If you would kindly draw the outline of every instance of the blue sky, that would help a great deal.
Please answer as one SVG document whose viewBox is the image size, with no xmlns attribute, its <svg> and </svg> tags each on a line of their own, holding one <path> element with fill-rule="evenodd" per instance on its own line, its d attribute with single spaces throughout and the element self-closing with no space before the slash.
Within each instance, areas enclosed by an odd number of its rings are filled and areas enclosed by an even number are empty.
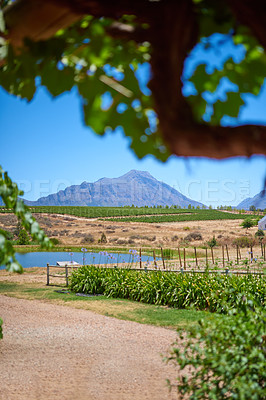
<svg viewBox="0 0 266 400">
<path fill-rule="evenodd" d="M 79 184 L 84 181 L 92 182 L 104 177 L 117 177 L 133 169 L 149 171 L 154 177 L 174 187 L 187 196 L 208 205 L 216 206 L 221 204 L 236 205 L 245 198 L 254 196 L 262 189 L 266 171 L 265 156 L 254 156 L 249 159 L 237 158 L 222 161 L 194 158 L 180 158 L 172 156 L 166 163 L 161 163 L 149 155 L 142 160 L 138 160 L 129 147 L 131 141 L 118 133 L 110 133 L 100 138 L 83 125 L 81 106 L 75 90 L 53 99 L 44 88 L 39 89 L 31 104 L 10 95 L 0 88 L 0 163 L 3 167 L 25 192 L 25 198 L 33 200 L 57 191 L 73 184 Z M 258 97 L 247 95 L 247 105 L 241 109 L 239 123 L 248 122 L 258 122 L 266 125 L 266 83 Z M 201 58 L 200 48 L 197 53 L 192 55 L 192 60 L 199 62 Z"/>
</svg>

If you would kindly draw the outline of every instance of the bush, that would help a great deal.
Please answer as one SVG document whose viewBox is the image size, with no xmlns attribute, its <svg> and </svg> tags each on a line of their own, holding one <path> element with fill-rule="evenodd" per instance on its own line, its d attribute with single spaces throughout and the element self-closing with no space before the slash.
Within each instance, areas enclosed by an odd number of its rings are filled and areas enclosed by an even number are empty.
<svg viewBox="0 0 266 400">
<path fill-rule="evenodd" d="M 61 242 L 56 238 L 50 238 L 51 243 L 54 245 L 57 245 Z"/>
<path fill-rule="evenodd" d="M 177 235 L 173 235 L 175 236 L 172 236 L 171 240 L 174 242 L 178 240 L 178 236 Z"/>
<path fill-rule="evenodd" d="M 183 239 L 186 241 L 198 240 L 202 240 L 202 235 L 199 233 L 197 232 L 193 232 L 189 234 Z"/>
<path fill-rule="evenodd" d="M 29 241 L 29 237 L 25 229 L 21 229 L 18 236 L 18 244 L 21 245 L 25 245 L 29 244 L 30 240 Z"/>
<path fill-rule="evenodd" d="M 201 322 L 198 326 L 189 328 L 186 337 L 185 348 L 181 329 L 179 332 L 177 341 L 171 355 L 166 359 L 173 361 L 183 370 L 188 367 L 193 368 L 189 375 L 179 373 L 177 388 L 180 393 L 194 400 L 204 399 L 221 400 L 227 399 L 248 400 L 261 400 L 265 398 L 264 386 L 266 377 L 265 370 L 265 311 L 259 307 L 254 307 L 252 302 L 243 298 L 233 310 L 229 311 L 229 316 L 208 321 Z"/>
<path fill-rule="evenodd" d="M 89 234 L 87 235 L 85 235 L 82 241 L 85 243 L 93 243 L 95 240 L 93 236 L 94 235 Z"/>
<path fill-rule="evenodd" d="M 107 244 L 107 239 L 105 233 L 103 232 L 99 241 L 99 243 L 105 244 L 106 242 Z"/>
</svg>

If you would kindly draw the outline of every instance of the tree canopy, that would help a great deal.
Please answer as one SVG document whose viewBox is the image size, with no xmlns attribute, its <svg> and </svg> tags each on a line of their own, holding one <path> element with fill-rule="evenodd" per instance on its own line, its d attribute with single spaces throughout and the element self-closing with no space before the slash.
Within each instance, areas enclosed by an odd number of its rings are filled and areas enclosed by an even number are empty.
<svg viewBox="0 0 266 400">
<path fill-rule="evenodd" d="M 2 33 L 0 52 L 2 60 L 0 70 L 0 85 L 12 94 L 31 100 L 40 84 L 46 87 L 53 97 L 76 87 L 81 98 L 84 114 L 84 122 L 96 133 L 100 135 L 119 126 L 132 141 L 131 147 L 140 159 L 149 153 L 164 162 L 171 154 L 186 156 L 203 156 L 219 158 L 241 155 L 266 154 L 266 130 L 265 126 L 247 125 L 237 127 L 221 126 L 224 116 L 237 117 L 240 109 L 245 103 L 245 93 L 259 94 L 265 78 L 266 62 L 265 50 L 266 40 L 266 5 L 264 1 L 234 0 L 230 1 L 190 0 L 163 0 L 159 1 L 141 0 L 130 1 L 52 0 L 45 2 L 37 0 L 18 0 L 3 8 L 3 16 L 0 26 Z M 243 56 L 241 60 L 226 56 L 221 66 L 208 69 L 208 60 L 197 66 L 188 77 L 184 75 L 184 64 L 191 51 L 199 42 L 204 46 L 206 53 L 214 46 L 222 47 L 225 41 L 233 41 L 235 46 L 243 46 Z M 141 81 L 141 71 L 147 66 L 151 69 L 150 78 L 147 82 Z M 223 85 L 225 77 L 230 83 L 222 100 L 217 94 Z M 192 89 L 186 96 L 182 90 L 188 81 Z M 215 33 L 221 33 L 219 41 L 214 44 L 212 38 Z"/>
</svg>

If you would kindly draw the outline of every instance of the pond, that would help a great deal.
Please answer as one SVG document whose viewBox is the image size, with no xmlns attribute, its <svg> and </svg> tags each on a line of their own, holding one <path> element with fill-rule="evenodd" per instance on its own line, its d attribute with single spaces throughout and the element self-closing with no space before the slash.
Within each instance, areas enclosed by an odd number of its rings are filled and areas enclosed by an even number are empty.
<svg viewBox="0 0 266 400">
<path fill-rule="evenodd" d="M 99 264 L 105 265 L 106 264 L 115 264 L 126 263 L 130 264 L 133 262 L 134 264 L 139 261 L 139 257 L 137 254 L 127 253 L 128 254 L 108 253 L 104 251 L 102 252 L 88 252 L 84 253 L 80 252 L 38 252 L 20 253 L 16 253 L 16 257 L 19 262 L 23 268 L 36 267 L 46 267 L 48 262 L 51 265 L 56 265 L 57 261 L 74 261 L 80 264 L 84 264 L 88 265 Z M 151 263 L 154 259 L 150 256 L 142 255 L 142 262 L 145 263 L 149 261 Z M 4 266 L 0 266 L 0 269 L 4 269 Z"/>
</svg>

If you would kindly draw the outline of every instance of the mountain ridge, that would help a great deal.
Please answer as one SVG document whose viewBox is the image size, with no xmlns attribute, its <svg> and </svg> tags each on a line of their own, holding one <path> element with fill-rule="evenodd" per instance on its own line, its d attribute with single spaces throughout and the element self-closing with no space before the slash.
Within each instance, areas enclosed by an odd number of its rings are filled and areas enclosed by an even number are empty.
<svg viewBox="0 0 266 400">
<path fill-rule="evenodd" d="M 104 177 L 92 183 L 84 181 L 79 185 L 72 185 L 56 193 L 40 198 L 35 201 L 24 200 L 25 203 L 32 206 L 99 206 L 130 206 L 133 204 L 136 206 L 148 206 L 159 205 L 166 206 L 177 205 L 182 207 L 186 207 L 190 204 L 193 206 L 202 206 L 203 204 L 188 198 L 167 184 L 159 181 L 155 178 L 147 171 L 132 170 L 117 178 L 108 178 Z"/>
<path fill-rule="evenodd" d="M 254 206 L 258 209 L 266 209 L 266 192 L 263 190 L 257 194 L 253 197 L 249 197 L 245 199 L 238 204 L 236 208 L 238 209 L 242 209 L 249 210 L 250 206 Z"/>
</svg>

